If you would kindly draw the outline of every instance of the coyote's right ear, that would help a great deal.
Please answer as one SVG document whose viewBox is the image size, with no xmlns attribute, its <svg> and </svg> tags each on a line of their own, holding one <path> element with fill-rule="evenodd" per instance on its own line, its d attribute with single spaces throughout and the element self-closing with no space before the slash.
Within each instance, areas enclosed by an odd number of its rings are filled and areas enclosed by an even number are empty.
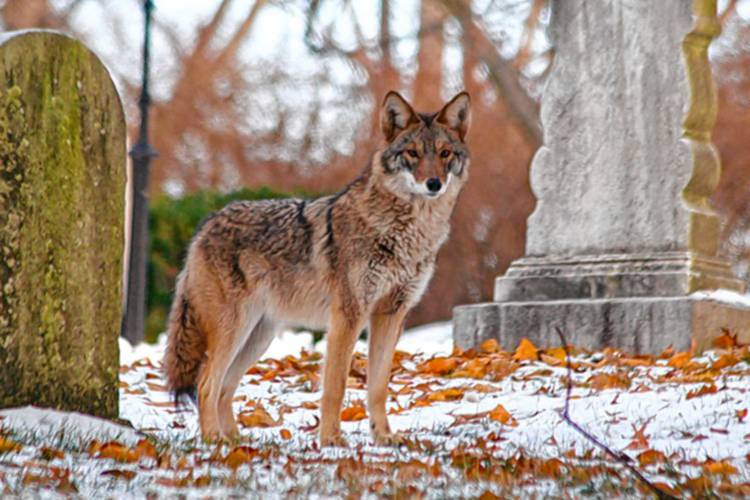
<svg viewBox="0 0 750 500">
<path fill-rule="evenodd" d="M 386 96 L 383 102 L 381 113 L 381 124 L 382 130 L 387 140 L 390 141 L 401 131 L 405 129 L 410 125 L 419 121 L 416 114 L 408 103 L 401 95 L 394 91 L 390 91 Z"/>
</svg>

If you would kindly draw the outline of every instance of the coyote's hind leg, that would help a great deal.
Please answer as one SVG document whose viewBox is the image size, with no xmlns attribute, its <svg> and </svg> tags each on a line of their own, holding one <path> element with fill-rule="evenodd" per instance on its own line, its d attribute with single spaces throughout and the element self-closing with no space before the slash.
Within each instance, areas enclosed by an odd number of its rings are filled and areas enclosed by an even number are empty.
<svg viewBox="0 0 750 500">
<path fill-rule="evenodd" d="M 223 435 L 229 439 L 235 439 L 239 435 L 232 408 L 232 400 L 241 379 L 249 367 L 253 365 L 265 352 L 271 343 L 277 331 L 277 325 L 265 316 L 263 316 L 246 339 L 244 345 L 235 357 L 225 374 L 218 403 L 218 414 Z"/>
<path fill-rule="evenodd" d="M 215 334 L 209 337 L 206 362 L 201 373 L 198 391 L 199 415 L 202 434 L 204 439 L 211 441 L 229 437 L 224 435 L 219 414 L 219 401 L 225 377 L 233 361 L 260 319 L 262 312 L 255 310 L 249 310 L 239 304 L 229 304 L 225 303 L 218 306 L 214 311 L 219 311 Z"/>
</svg>

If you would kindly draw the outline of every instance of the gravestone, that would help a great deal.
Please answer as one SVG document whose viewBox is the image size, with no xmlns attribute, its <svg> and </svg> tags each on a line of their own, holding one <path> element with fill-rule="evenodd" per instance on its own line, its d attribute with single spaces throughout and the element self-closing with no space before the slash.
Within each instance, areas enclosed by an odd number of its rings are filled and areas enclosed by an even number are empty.
<svg viewBox="0 0 750 500">
<path fill-rule="evenodd" d="M 64 35 L 46 31 L 9 32 L 0 38 L 0 253 L 0 408 L 30 404 L 109 417 L 118 416 L 118 339 L 122 308 L 122 271 L 125 165 L 125 124 L 121 103 L 108 71 L 93 53 L 78 41 Z"/>
<path fill-rule="evenodd" d="M 489 338 L 498 338 L 505 348 L 513 348 L 523 336 L 542 345 L 559 344 L 556 328 L 561 328 L 571 344 L 591 348 L 614 346 L 634 352 L 657 353 L 669 346 L 686 350 L 694 340 L 702 348 L 724 327 L 750 340 L 750 311 L 718 299 L 732 294 L 694 293 L 718 288 L 743 293 L 744 285 L 734 277 L 727 262 L 717 257 L 720 223 L 708 200 L 719 180 L 721 162 L 710 138 L 717 112 L 717 98 L 707 54 L 709 43 L 720 32 L 715 0 L 566 0 L 552 3 L 551 33 L 556 55 L 542 99 L 541 116 L 545 141 L 531 162 L 530 181 L 538 203 L 528 222 L 526 251 L 496 283 L 493 303 L 457 307 L 454 312 L 454 339 L 460 347 L 474 346 Z"/>
</svg>

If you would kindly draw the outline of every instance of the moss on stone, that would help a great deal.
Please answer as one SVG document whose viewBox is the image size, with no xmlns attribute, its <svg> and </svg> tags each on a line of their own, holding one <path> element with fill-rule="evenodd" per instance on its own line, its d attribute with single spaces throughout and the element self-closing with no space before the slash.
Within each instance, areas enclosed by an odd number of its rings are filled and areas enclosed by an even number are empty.
<svg viewBox="0 0 750 500">
<path fill-rule="evenodd" d="M 117 417 L 118 340 L 122 307 L 121 293 L 125 166 L 125 127 L 121 103 L 106 68 L 86 47 L 69 37 L 47 32 L 29 32 L 6 40 L 0 47 L 0 231 L 0 275 L 3 285 L 0 295 L 0 407 L 32 404 L 85 412 L 108 417 Z"/>
</svg>

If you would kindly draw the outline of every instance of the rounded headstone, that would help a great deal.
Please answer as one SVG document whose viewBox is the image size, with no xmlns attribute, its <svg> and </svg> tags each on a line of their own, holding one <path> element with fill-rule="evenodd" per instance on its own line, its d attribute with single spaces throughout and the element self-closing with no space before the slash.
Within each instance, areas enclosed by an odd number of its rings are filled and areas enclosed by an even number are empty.
<svg viewBox="0 0 750 500">
<path fill-rule="evenodd" d="M 122 310 L 122 276 L 124 205 L 126 166 L 125 124 L 121 102 L 107 69 L 96 56 L 80 42 L 65 35 L 48 31 L 13 32 L 0 37 L 0 287 L 0 407 L 31 404 L 110 417 L 118 416 L 118 339 Z"/>
</svg>

